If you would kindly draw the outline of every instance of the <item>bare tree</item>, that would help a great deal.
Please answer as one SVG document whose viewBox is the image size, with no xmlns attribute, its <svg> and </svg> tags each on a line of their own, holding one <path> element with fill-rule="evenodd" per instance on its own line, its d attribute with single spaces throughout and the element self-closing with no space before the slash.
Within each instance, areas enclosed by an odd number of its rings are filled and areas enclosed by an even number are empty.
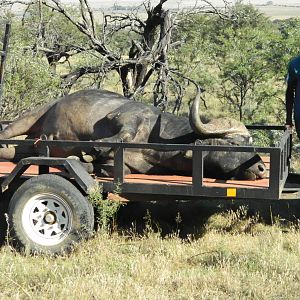
<svg viewBox="0 0 300 300">
<path fill-rule="evenodd" d="M 11 24 L 7 23 L 5 26 L 5 29 L 3 39 L 3 44 L 1 40 L 0 46 L 2 43 L 2 47 L 0 53 L 0 104 L 2 101 L 2 93 L 4 81 L 5 64 L 7 55 L 9 39 L 10 32 L 11 28 Z"/>
<path fill-rule="evenodd" d="M 160 0 L 155 6 L 151 6 L 151 2 L 148 0 L 127 14 L 103 14 L 103 25 L 97 24 L 93 11 L 87 0 L 79 0 L 79 16 L 73 14 L 58 0 L 2 0 L 2 5 L 12 5 L 17 3 L 26 5 L 28 10 L 31 5 L 36 5 L 38 10 L 38 22 L 36 38 L 36 42 L 33 48 L 37 51 L 43 51 L 54 71 L 57 63 L 63 56 L 67 60 L 69 56 L 92 49 L 101 59 L 98 65 L 80 67 L 62 76 L 63 84 L 68 91 L 78 79 L 87 74 L 99 74 L 103 76 L 109 72 L 113 71 L 117 73 L 122 83 L 123 94 L 128 97 L 135 98 L 137 94 L 142 93 L 146 84 L 150 82 L 154 83 L 154 105 L 166 109 L 169 102 L 170 89 L 176 100 L 172 112 L 179 110 L 184 91 L 184 87 L 179 79 L 181 74 L 169 65 L 168 56 L 169 50 L 177 43 L 172 43 L 172 31 L 176 23 L 178 12 L 172 12 L 164 8 L 165 0 Z M 67 45 L 62 42 L 56 44 L 49 48 L 45 42 L 44 36 L 45 24 L 43 13 L 43 8 L 47 8 L 54 12 L 59 14 L 79 30 L 87 39 L 89 43 L 86 47 L 79 47 L 72 45 Z M 109 43 L 116 34 L 121 31 L 135 34 L 125 55 L 111 48 Z M 226 15 L 214 7 L 208 0 L 201 1 L 205 4 L 197 9 L 207 13 Z M 142 18 L 141 9 L 146 12 L 146 18 Z M 185 81 L 190 79 L 185 76 Z"/>
</svg>

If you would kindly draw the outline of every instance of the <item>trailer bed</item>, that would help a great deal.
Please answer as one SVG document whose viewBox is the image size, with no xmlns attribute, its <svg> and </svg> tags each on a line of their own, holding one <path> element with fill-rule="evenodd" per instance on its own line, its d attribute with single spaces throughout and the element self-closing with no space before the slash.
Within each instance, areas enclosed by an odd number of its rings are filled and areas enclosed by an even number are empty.
<svg viewBox="0 0 300 300">
<path fill-rule="evenodd" d="M 7 176 L 13 171 L 17 164 L 7 161 L 0 161 L 0 177 L 5 177 Z M 36 165 L 31 165 L 24 173 L 24 175 L 29 176 L 35 176 L 39 175 L 39 167 Z M 61 173 L 61 171 L 60 169 L 51 167 L 49 171 L 51 172 L 49 173 Z"/>
<path fill-rule="evenodd" d="M 165 175 L 156 175 L 134 174 L 129 174 L 124 177 L 124 182 L 127 183 L 149 184 L 174 185 L 192 185 L 192 176 Z M 226 188 L 230 187 L 241 188 L 263 188 L 267 189 L 269 186 L 269 178 L 260 179 L 251 181 L 249 180 L 224 180 L 209 178 L 203 178 L 203 185 L 209 187 L 221 187 Z M 6 161 L 0 161 L 0 177 L 4 177 L 8 175 L 12 172 L 16 165 L 15 163 Z M 31 165 L 24 173 L 24 175 L 29 176 L 37 176 L 39 173 L 39 167 L 35 165 Z M 100 183 L 104 183 L 113 182 L 114 178 L 108 177 L 97 177 L 96 175 L 95 179 Z M 270 161 L 269 157 L 263 157 L 263 160 L 266 165 L 268 170 L 270 166 Z M 61 170 L 57 168 L 51 167 L 49 171 L 51 173 L 61 173 Z"/>
<path fill-rule="evenodd" d="M 2 190 L 6 190 L 13 179 L 17 176 L 34 176 L 40 174 L 58 172 L 63 176 L 73 177 L 79 185 L 83 183 L 83 190 L 87 193 L 90 186 L 97 182 L 102 184 L 104 193 L 117 192 L 123 195 L 138 195 L 158 197 L 158 195 L 166 197 L 167 196 L 179 199 L 205 199 L 209 198 L 228 199 L 263 199 L 276 200 L 281 199 L 282 192 L 285 188 L 286 182 L 289 176 L 289 170 L 291 147 L 291 134 L 282 126 L 264 126 L 261 130 L 281 130 L 282 133 L 279 140 L 274 146 L 268 147 L 223 145 L 193 145 L 181 144 L 129 143 L 117 142 L 113 143 L 93 141 L 74 141 L 56 140 L 50 141 L 41 139 L 37 141 L 33 140 L 1 140 L 0 144 L 13 145 L 32 147 L 33 151 L 25 158 L 20 160 L 16 165 L 11 162 L 0 162 L 0 175 L 5 181 L 1 184 Z M 205 154 L 211 151 L 236 152 L 243 152 L 258 153 L 265 163 L 269 171 L 268 177 L 254 181 L 232 180 L 222 180 L 203 177 L 203 166 Z M 191 176 L 164 175 L 124 174 L 125 170 L 124 153 L 131 149 L 151 149 L 159 151 L 192 151 L 192 172 Z M 79 148 L 87 151 L 95 147 L 109 147 L 114 155 L 114 178 L 90 176 L 78 162 L 64 158 L 49 157 L 51 147 L 70 147 Z M 69 174 L 61 173 L 62 168 Z M 288 189 L 294 189 L 294 185 Z"/>
<path fill-rule="evenodd" d="M 175 185 L 173 186 L 182 185 L 192 185 L 192 177 L 188 176 L 166 175 L 153 175 L 135 174 L 125 175 L 124 182 L 130 184 L 134 183 L 143 184 L 148 184 Z M 241 188 L 263 188 L 267 189 L 269 186 L 269 178 L 254 180 L 253 181 L 247 180 L 223 180 L 208 178 L 203 178 L 203 186 L 210 187 L 222 187 L 226 188 L 230 187 Z M 97 181 L 104 183 L 105 182 L 113 182 L 113 178 L 98 177 Z"/>
</svg>

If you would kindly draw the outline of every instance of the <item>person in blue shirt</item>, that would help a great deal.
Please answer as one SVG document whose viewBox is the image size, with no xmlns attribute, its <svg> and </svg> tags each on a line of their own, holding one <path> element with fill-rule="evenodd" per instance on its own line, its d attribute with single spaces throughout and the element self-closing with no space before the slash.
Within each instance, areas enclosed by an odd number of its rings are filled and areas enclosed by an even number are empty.
<svg viewBox="0 0 300 300">
<path fill-rule="evenodd" d="M 298 136 L 300 139 L 300 55 L 291 60 L 288 66 L 287 84 L 286 95 L 286 126 L 291 129 L 293 126 L 293 110 L 294 112 L 294 118 L 295 128 Z"/>
</svg>

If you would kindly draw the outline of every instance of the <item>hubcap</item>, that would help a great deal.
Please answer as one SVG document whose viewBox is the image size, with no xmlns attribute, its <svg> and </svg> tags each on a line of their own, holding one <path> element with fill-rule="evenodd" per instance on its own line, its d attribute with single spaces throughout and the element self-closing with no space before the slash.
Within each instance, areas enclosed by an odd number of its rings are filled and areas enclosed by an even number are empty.
<svg viewBox="0 0 300 300">
<path fill-rule="evenodd" d="M 44 216 L 44 222 L 47 224 L 53 225 L 56 221 L 57 220 L 55 212 L 49 211 L 50 212 L 46 212 Z"/>
<path fill-rule="evenodd" d="M 25 232 L 32 241 L 40 245 L 47 246 L 52 246 L 58 244 L 67 237 L 72 227 L 72 220 L 73 222 L 72 212 L 70 206 L 63 198 L 58 195 L 50 193 L 43 193 L 34 196 L 28 200 L 24 207 L 22 215 L 22 224 Z"/>
</svg>

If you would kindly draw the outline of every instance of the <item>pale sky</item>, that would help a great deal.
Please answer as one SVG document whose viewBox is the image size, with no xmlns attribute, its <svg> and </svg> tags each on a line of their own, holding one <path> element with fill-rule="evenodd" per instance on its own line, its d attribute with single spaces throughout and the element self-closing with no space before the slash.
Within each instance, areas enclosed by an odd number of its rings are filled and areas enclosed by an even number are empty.
<svg viewBox="0 0 300 300">
<path fill-rule="evenodd" d="M 108 6 L 112 6 L 114 3 L 122 5 L 133 5 L 138 4 L 144 2 L 141 0 L 89 0 L 90 3 L 98 6 L 99 5 Z M 195 0 L 168 0 L 166 4 L 173 6 L 178 6 L 176 5 L 181 4 L 180 6 L 192 5 L 197 1 Z M 271 0 L 274 4 L 279 5 L 300 5 L 300 0 Z M 270 0 L 244 0 L 244 3 L 260 4 L 264 4 Z M 220 0 L 212 0 L 210 1 L 214 4 L 219 4 L 223 2 Z M 66 3 L 69 2 L 73 2 L 76 0 L 64 0 L 62 1 Z M 232 0 L 227 1 L 230 2 L 234 3 L 236 1 Z M 202 0 L 197 0 L 199 4 Z M 157 1 L 152 1 L 155 2 Z"/>
<path fill-rule="evenodd" d="M 99 7 L 105 7 L 112 6 L 115 4 L 124 5 L 128 5 L 133 6 L 139 4 L 143 2 L 143 0 L 89 0 L 88 2 L 94 6 Z M 168 0 L 165 5 L 168 6 L 177 7 L 178 5 L 182 7 L 183 6 L 189 6 L 194 5 L 197 1 L 200 5 L 201 1 L 202 0 Z M 300 0 L 271 0 L 274 4 L 279 5 L 299 5 L 300 7 Z M 259 4 L 264 4 L 270 0 L 244 0 L 244 3 Z M 216 5 L 224 3 L 221 1 L 223 0 L 210 0 L 211 3 Z M 67 3 L 71 3 L 78 2 L 78 0 L 62 0 L 62 2 Z M 229 2 L 233 3 L 236 1 L 234 0 L 226 0 Z M 153 4 L 154 3 L 158 1 L 152 0 Z"/>
<path fill-rule="evenodd" d="M 140 4 L 144 2 L 143 0 L 87 0 L 93 7 L 110 7 L 115 4 L 127 6 L 134 6 Z M 276 5 L 295 5 L 300 6 L 300 0 L 244 0 L 244 3 L 259 4 L 265 4 L 269 1 L 271 1 Z M 201 4 L 201 0 L 168 0 L 165 4 L 166 7 L 178 7 L 194 6 L 196 3 Z M 78 0 L 61 0 L 63 3 L 68 4 L 78 3 Z M 215 5 L 219 5 L 224 2 L 221 0 L 208 0 Z M 235 3 L 236 0 L 226 0 L 230 3 Z M 159 0 L 151 0 L 151 2 L 155 3 Z M 23 0 L 28 1 L 30 0 Z"/>
<path fill-rule="evenodd" d="M 103 8 L 112 7 L 114 4 L 126 6 L 136 6 L 143 3 L 145 0 L 88 0 L 92 7 L 96 9 Z M 164 5 L 165 8 L 181 8 L 194 6 L 196 4 L 201 5 L 201 0 L 168 0 Z M 258 5 L 265 4 L 269 1 L 272 1 L 276 5 L 291 5 L 300 6 L 300 0 L 244 0 L 245 4 L 249 3 Z M 213 5 L 220 6 L 225 3 L 221 0 L 209 0 Z M 79 0 L 60 0 L 66 4 L 72 4 L 79 3 Z M 228 3 L 234 4 L 237 0 L 227 0 Z M 154 4 L 158 2 L 158 0 L 149 0 Z M 15 8 L 19 7 L 18 4 Z M 25 1 L 30 1 L 28 0 L 22 0 Z"/>
</svg>

